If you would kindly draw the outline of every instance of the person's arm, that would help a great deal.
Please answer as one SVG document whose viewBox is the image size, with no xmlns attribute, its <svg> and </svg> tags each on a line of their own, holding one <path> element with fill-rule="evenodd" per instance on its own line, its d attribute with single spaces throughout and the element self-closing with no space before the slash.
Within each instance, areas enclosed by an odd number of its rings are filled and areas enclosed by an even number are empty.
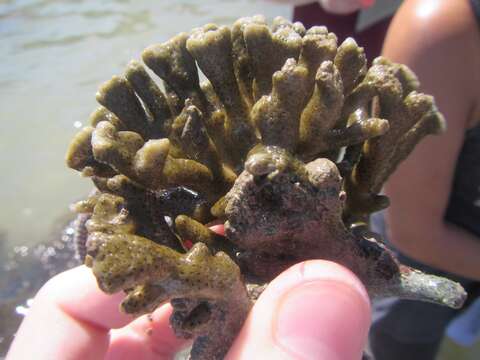
<svg viewBox="0 0 480 360">
<path fill-rule="evenodd" d="M 434 95 L 438 107 L 447 120 L 447 132 L 439 136 L 429 136 L 421 142 L 407 160 L 402 163 L 386 184 L 385 191 L 392 201 L 387 216 L 391 240 L 401 251 L 418 260 L 447 271 L 478 280 L 480 279 L 480 239 L 474 235 L 444 221 L 444 214 L 447 207 L 457 158 L 463 142 L 466 129 L 474 124 L 474 119 L 480 119 L 480 114 L 476 106 L 478 98 L 480 38 L 478 28 L 468 0 L 445 1 L 439 0 L 406 0 L 393 20 L 385 41 L 383 53 L 390 60 L 408 65 L 419 77 L 422 92 Z"/>
</svg>

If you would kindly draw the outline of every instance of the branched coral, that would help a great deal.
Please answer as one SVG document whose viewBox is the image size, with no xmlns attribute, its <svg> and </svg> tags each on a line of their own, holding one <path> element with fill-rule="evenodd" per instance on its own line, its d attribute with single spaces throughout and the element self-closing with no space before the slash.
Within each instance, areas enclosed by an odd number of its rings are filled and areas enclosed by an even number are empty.
<svg viewBox="0 0 480 360">
<path fill-rule="evenodd" d="M 73 207 L 81 216 L 78 240 L 87 240 L 86 264 L 92 268 L 101 289 L 109 293 L 124 290 L 127 295 L 121 306 L 123 311 L 136 315 L 150 312 L 168 300 L 174 307 L 171 323 L 178 336 L 195 339 L 191 355 L 195 359 L 218 359 L 224 356 L 253 302 L 268 282 L 290 265 L 311 258 L 329 259 L 345 265 L 360 277 L 372 297 L 391 295 L 460 307 L 466 294 L 459 284 L 402 266 L 368 228 L 369 215 L 388 206 L 388 199 L 378 193 L 386 179 L 424 136 L 442 131 L 444 122 L 431 97 L 417 92 L 419 85 L 415 75 L 406 67 L 378 57 L 369 69 L 363 50 L 351 37 L 338 46 L 336 36 L 323 27 L 306 28 L 277 17 L 270 28 L 261 15 L 238 20 L 231 28 L 209 24 L 147 48 L 143 54 L 143 61 L 164 83 L 160 88 L 140 62 L 132 60 L 123 76 L 116 76 L 100 87 L 96 98 L 102 106 L 91 115 L 90 124 L 75 136 L 67 153 L 67 164 L 92 179 L 98 191 Z M 214 233 L 205 225 L 213 221 L 225 223 L 225 237 Z M 208 79 L 200 84 L 197 66 Z"/>
</svg>

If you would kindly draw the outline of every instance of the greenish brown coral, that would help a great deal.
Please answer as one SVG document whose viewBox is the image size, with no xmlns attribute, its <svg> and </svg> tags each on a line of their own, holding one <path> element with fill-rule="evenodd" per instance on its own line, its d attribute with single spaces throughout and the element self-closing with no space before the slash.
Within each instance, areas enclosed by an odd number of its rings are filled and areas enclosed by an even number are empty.
<svg viewBox="0 0 480 360">
<path fill-rule="evenodd" d="M 401 265 L 368 228 L 369 215 L 388 206 L 388 199 L 378 193 L 386 179 L 425 135 L 441 132 L 444 122 L 431 97 L 417 92 L 418 80 L 407 67 L 377 57 L 369 69 L 363 50 L 351 37 L 338 46 L 336 36 L 323 27 L 306 28 L 278 17 L 270 27 L 261 16 L 238 20 L 231 28 L 209 24 L 147 48 L 142 55 L 144 63 L 162 80 L 163 86 L 157 84 L 139 61 L 131 61 L 123 76 L 116 76 L 100 87 L 96 97 L 101 106 L 91 115 L 90 124 L 75 136 L 67 153 L 67 165 L 91 178 L 97 189 L 90 197 L 75 206 L 88 233 L 86 264 L 91 266 L 101 288 L 107 292 L 125 291 L 126 297 L 122 304 L 123 311 L 136 315 L 153 311 L 160 304 L 169 301 L 175 309 L 170 322 L 178 336 L 195 339 L 190 357 L 198 359 L 222 359 L 254 302 L 267 283 L 292 264 L 311 258 L 329 259 L 345 265 L 360 277 L 372 297 L 393 296 L 434 302 L 453 307 L 460 307 L 466 295 L 461 286 L 446 279 L 428 275 Z M 213 221 L 225 224 L 225 237 L 214 233 L 206 226 Z M 200 84 L 197 66 L 208 79 Z"/>
</svg>

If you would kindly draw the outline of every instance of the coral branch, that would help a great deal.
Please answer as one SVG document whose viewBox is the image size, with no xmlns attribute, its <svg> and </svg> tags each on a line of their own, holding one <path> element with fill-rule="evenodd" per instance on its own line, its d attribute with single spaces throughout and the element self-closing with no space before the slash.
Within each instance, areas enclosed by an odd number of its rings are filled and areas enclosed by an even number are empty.
<svg viewBox="0 0 480 360">
<path fill-rule="evenodd" d="M 151 138 L 165 137 L 169 135 L 172 120 L 172 116 L 170 108 L 164 95 L 160 89 L 150 77 L 143 66 L 138 61 L 131 61 L 127 67 L 125 74 L 125 76 L 134 89 L 136 93 L 141 99 L 143 103 L 148 110 L 152 118 L 150 129 Z"/>
<path fill-rule="evenodd" d="M 77 235 L 80 251 L 87 249 L 86 264 L 91 266 L 101 288 L 107 292 L 126 291 L 122 311 L 136 315 L 147 313 L 168 300 L 174 308 L 170 323 L 177 336 L 194 339 L 191 359 L 223 359 L 252 305 L 271 279 L 293 264 L 308 259 L 329 259 L 350 268 L 363 282 L 372 298 L 390 296 L 427 301 L 459 308 L 467 295 L 458 283 L 425 274 L 400 264 L 378 236 L 368 230 L 369 215 L 390 205 L 388 197 L 379 194 L 381 187 L 398 165 L 424 136 L 441 132 L 446 127 L 432 97 L 418 92 L 419 81 L 409 68 L 379 57 L 368 70 L 364 50 L 350 37 L 337 47 L 337 37 L 321 25 L 306 30 L 302 24 L 276 17 L 270 27 L 263 16 L 238 19 L 231 28 L 209 24 L 147 48 L 142 55 L 143 63 L 162 79 L 164 92 L 139 61 L 130 62 L 123 77 L 115 77 L 101 86 L 96 98 L 102 106 L 91 114 L 88 125 L 74 137 L 67 152 L 67 165 L 91 179 L 98 190 L 73 207 L 79 213 Z M 210 222 L 224 224 L 225 236 L 220 236 L 207 227 Z M 208 78 L 200 84 L 199 69 Z"/>
</svg>

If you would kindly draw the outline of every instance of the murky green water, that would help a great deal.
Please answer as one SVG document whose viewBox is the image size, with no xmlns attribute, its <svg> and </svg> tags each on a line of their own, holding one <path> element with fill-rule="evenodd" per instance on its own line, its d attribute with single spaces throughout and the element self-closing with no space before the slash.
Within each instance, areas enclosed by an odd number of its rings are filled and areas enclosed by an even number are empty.
<svg viewBox="0 0 480 360">
<path fill-rule="evenodd" d="M 0 203 L 0 229 L 7 241 L 7 248 L 22 244 L 30 244 L 45 240 L 50 234 L 49 230 L 54 222 L 68 211 L 68 205 L 85 194 L 90 187 L 89 182 L 64 166 L 64 154 L 69 141 L 78 128 L 84 124 L 89 114 L 95 107 L 95 92 L 100 83 L 121 72 L 130 59 L 138 57 L 142 49 L 155 42 L 162 42 L 179 32 L 210 22 L 230 24 L 238 17 L 261 13 L 271 18 L 277 15 L 290 16 L 290 7 L 261 1 L 233 0 L 180 1 L 116 0 L 105 1 L 53 0 L 0 0 Z"/>
</svg>

